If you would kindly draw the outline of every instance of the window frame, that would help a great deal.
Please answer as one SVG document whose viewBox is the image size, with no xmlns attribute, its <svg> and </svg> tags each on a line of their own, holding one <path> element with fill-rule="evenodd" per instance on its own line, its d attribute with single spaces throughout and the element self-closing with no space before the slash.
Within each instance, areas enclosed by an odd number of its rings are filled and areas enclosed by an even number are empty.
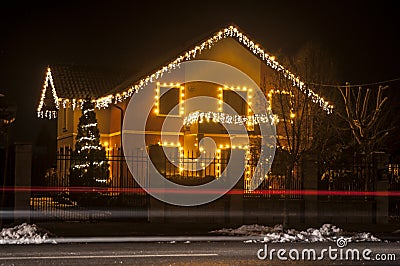
<svg viewBox="0 0 400 266">
<path fill-rule="evenodd" d="M 164 83 L 157 83 L 156 90 L 156 94 L 155 98 L 156 100 L 154 104 L 155 106 L 155 112 L 157 116 L 162 117 L 180 117 L 184 116 L 185 112 L 184 105 L 184 97 L 185 95 L 184 90 L 184 86 L 178 83 L 168 83 L 170 84 Z M 179 105 L 177 114 L 168 114 L 160 113 L 160 101 L 162 96 L 170 90 L 172 90 L 173 89 L 178 89 L 178 105 Z M 168 90 L 162 94 L 161 93 L 162 88 L 167 88 Z"/>
<path fill-rule="evenodd" d="M 251 94 L 252 90 L 245 87 L 242 88 L 238 87 L 224 87 L 220 89 L 219 95 L 220 99 L 220 104 L 219 108 L 218 108 L 220 112 L 227 112 L 224 108 L 224 103 L 227 104 L 224 99 L 224 91 L 231 91 L 236 94 L 238 94 L 238 98 L 239 96 L 243 101 L 245 105 L 244 108 L 244 114 L 239 114 L 238 112 L 238 115 L 244 116 L 248 116 L 252 114 L 251 107 L 251 101 L 250 99 L 252 98 Z M 240 97 L 240 93 L 244 93 L 243 92 L 245 93 L 245 100 L 241 97 Z"/>
</svg>

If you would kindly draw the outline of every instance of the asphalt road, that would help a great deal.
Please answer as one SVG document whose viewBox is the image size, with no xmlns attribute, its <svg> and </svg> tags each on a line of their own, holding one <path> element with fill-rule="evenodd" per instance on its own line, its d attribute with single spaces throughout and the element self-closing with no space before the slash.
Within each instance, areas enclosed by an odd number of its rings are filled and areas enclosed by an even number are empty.
<svg viewBox="0 0 400 266">
<path fill-rule="evenodd" d="M 281 261 L 277 256 L 278 249 L 284 249 L 286 253 L 281 257 L 296 256 L 296 249 L 299 253 L 300 259 L 304 250 L 315 250 L 318 259 L 323 249 L 329 250 L 329 246 L 338 250 L 330 254 L 340 256 L 340 250 L 335 243 L 297 243 L 267 244 L 267 255 L 275 248 L 272 260 L 268 257 L 264 260 L 260 260 L 257 256 L 258 250 L 266 248 L 264 243 L 245 243 L 241 241 L 208 241 L 204 239 L 186 238 L 165 239 L 148 239 L 126 242 L 122 239 L 118 242 L 107 242 L 106 238 L 102 243 L 92 242 L 85 243 L 77 241 L 73 243 L 25 245 L 0 245 L 0 265 L 135 265 L 257 265 L 390 265 L 400 265 L 400 243 L 350 243 L 342 249 L 344 255 L 348 249 L 359 251 L 362 259 L 362 253 L 365 249 L 369 249 L 373 252 L 367 256 L 374 260 L 368 261 L 356 261 L 352 259 L 347 260 L 343 254 L 343 260 L 337 260 L 330 259 L 328 252 L 325 252 L 322 260 L 308 261 L 308 251 L 304 253 L 306 259 Z M 396 261 L 376 261 L 376 253 L 387 257 L 391 254 L 395 254 Z M 261 252 L 260 257 L 265 253 Z M 349 258 L 352 258 L 350 253 Z"/>
</svg>

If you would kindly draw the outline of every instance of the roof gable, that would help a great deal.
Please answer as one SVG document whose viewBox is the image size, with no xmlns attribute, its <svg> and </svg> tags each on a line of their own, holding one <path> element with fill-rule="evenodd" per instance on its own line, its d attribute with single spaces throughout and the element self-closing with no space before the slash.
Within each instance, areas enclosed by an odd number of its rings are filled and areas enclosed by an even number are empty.
<svg viewBox="0 0 400 266">
<path fill-rule="evenodd" d="M 333 111 L 333 106 L 312 90 L 306 86 L 306 84 L 299 77 L 292 73 L 275 60 L 275 57 L 269 54 L 258 44 L 252 40 L 236 26 L 232 25 L 221 30 L 197 45 L 193 48 L 183 53 L 175 59 L 164 65 L 154 72 L 138 80 L 127 87 L 123 90 L 96 99 L 96 108 L 107 108 L 110 103 L 115 103 L 122 102 L 136 93 L 148 84 L 156 81 L 166 73 L 178 67 L 181 62 L 192 60 L 205 49 L 211 49 L 216 43 L 225 38 L 232 38 L 240 43 L 272 69 L 283 74 L 281 75 L 288 80 L 296 87 L 308 97 L 310 97 L 314 103 L 319 104 L 320 107 L 329 114 Z"/>
</svg>

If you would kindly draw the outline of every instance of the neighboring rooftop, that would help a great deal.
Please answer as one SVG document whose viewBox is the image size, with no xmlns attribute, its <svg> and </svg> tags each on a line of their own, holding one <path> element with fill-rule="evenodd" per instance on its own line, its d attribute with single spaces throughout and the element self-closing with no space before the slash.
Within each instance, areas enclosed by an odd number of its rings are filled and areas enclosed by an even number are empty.
<svg viewBox="0 0 400 266">
<path fill-rule="evenodd" d="M 66 99 L 77 99 L 86 98 L 95 99 L 104 95 L 106 92 L 120 84 L 125 78 L 119 73 L 114 73 L 107 69 L 96 68 L 92 67 L 75 65 L 53 65 L 49 66 L 58 97 Z"/>
<path fill-rule="evenodd" d="M 106 94 L 110 89 L 114 88 L 124 80 L 128 77 L 122 73 L 124 72 L 97 67 L 77 65 L 52 65 L 47 67 L 47 70 L 40 100 L 39 105 L 37 109 L 38 117 L 43 118 L 55 118 L 60 103 L 59 99 L 63 99 L 71 104 L 75 107 L 78 102 L 83 99 L 96 99 Z M 61 104 L 65 105 L 65 101 Z"/>
</svg>

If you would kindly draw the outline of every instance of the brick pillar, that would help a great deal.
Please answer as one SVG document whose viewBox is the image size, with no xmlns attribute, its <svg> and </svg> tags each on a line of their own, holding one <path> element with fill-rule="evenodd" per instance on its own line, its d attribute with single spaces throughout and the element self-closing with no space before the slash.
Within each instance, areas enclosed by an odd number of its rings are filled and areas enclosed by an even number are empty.
<svg viewBox="0 0 400 266">
<path fill-rule="evenodd" d="M 388 207 L 389 203 L 388 196 L 377 196 L 376 199 L 376 209 L 375 213 L 376 221 L 377 224 L 387 224 L 388 222 L 389 215 L 388 214 L 389 210 Z M 376 191 L 379 192 L 388 192 L 388 189 L 389 185 L 388 180 L 378 180 L 376 184 Z"/>
<path fill-rule="evenodd" d="M 32 144 L 14 144 L 15 154 L 15 167 L 14 171 L 15 177 L 15 188 L 22 187 L 30 188 L 31 184 L 31 174 L 32 152 Z M 30 203 L 31 191 L 27 190 L 22 191 L 18 190 L 14 192 L 14 210 L 16 213 L 13 220 L 17 223 L 22 221 L 23 222 L 29 222 L 29 215 L 25 215 L 22 217 L 18 216 L 18 213 L 21 212 L 28 213 L 30 210 Z"/>
<path fill-rule="evenodd" d="M 228 195 L 229 199 L 229 219 L 230 223 L 235 224 L 241 225 L 243 222 L 244 205 L 243 203 L 244 197 L 242 193 L 232 193 L 234 194 Z M 241 171 L 245 171 L 245 150 L 236 150 L 237 153 L 242 153 L 237 156 L 244 159 L 240 161 L 230 162 L 234 164 L 227 169 L 227 178 L 231 177 Z M 239 192 L 244 192 L 244 172 L 242 176 L 233 188 Z"/>
<path fill-rule="evenodd" d="M 382 152 L 374 152 L 373 157 L 374 174 L 376 181 L 375 190 L 380 193 L 383 192 L 383 193 L 388 192 L 389 185 L 388 178 L 388 172 L 387 174 L 389 159 L 389 155 Z M 383 196 L 379 195 L 375 197 L 376 204 L 375 215 L 375 220 L 377 224 L 387 224 L 389 216 L 389 200 L 387 195 Z"/>
<path fill-rule="evenodd" d="M 149 194 L 150 200 L 149 199 L 148 214 L 148 221 L 151 222 L 158 223 L 162 223 L 166 221 L 166 210 L 167 204 L 154 197 L 150 195 Z M 151 178 L 158 174 L 159 169 L 154 169 L 151 167 L 148 168 L 149 174 L 148 188 L 151 190 L 157 188 L 164 188 L 163 181 L 160 182 L 162 183 L 155 183 L 154 179 Z M 149 162 L 150 164 L 153 162 Z"/>
<path fill-rule="evenodd" d="M 315 154 L 304 154 L 302 162 L 303 186 L 303 190 L 318 190 L 318 166 Z M 318 195 L 304 195 L 304 221 L 306 224 L 310 224 L 314 223 L 318 221 Z"/>
</svg>

